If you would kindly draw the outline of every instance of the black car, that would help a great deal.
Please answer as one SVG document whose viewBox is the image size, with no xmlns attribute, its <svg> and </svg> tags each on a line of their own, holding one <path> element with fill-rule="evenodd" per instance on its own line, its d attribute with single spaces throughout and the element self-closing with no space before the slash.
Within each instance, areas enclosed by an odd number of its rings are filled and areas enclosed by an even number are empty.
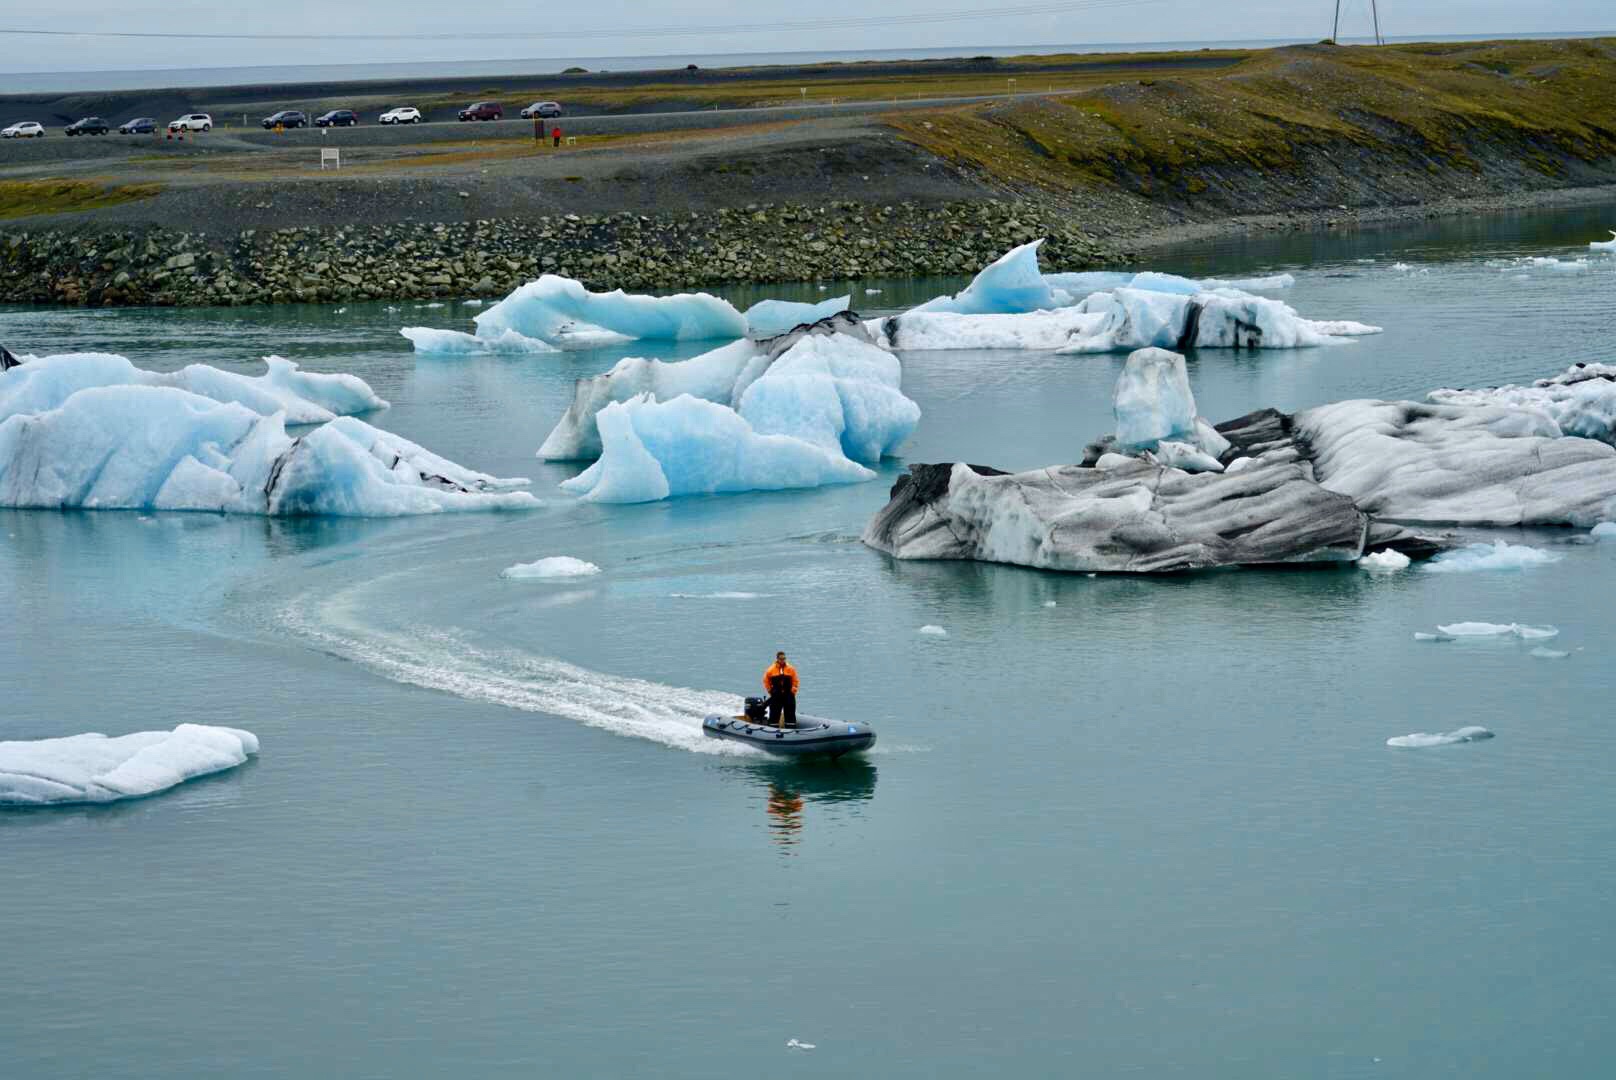
<svg viewBox="0 0 1616 1080">
<path fill-rule="evenodd" d="M 315 119 L 315 124 L 320 127 L 339 126 L 355 126 L 359 121 L 359 117 L 353 110 L 345 109 L 330 110 Z"/>
<path fill-rule="evenodd" d="M 110 125 L 104 119 L 97 117 L 85 117 L 65 127 L 65 134 L 69 136 L 92 134 L 99 135 L 105 135 L 110 131 Z"/>
<path fill-rule="evenodd" d="M 304 112 L 296 110 L 281 110 L 263 119 L 261 123 L 264 129 L 273 129 L 277 127 L 290 128 L 300 128 L 308 126 L 308 118 Z"/>
<path fill-rule="evenodd" d="M 119 134 L 123 135 L 136 134 L 153 134 L 156 130 L 156 123 L 154 118 L 136 118 L 126 122 L 117 129 Z"/>
</svg>

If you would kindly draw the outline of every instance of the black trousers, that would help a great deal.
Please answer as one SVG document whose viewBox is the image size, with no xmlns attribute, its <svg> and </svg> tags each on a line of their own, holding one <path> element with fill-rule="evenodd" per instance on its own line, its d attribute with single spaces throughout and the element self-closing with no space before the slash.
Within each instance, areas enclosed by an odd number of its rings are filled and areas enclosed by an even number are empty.
<svg viewBox="0 0 1616 1080">
<path fill-rule="evenodd" d="M 769 722 L 776 726 L 780 726 L 782 711 L 785 718 L 785 726 L 792 727 L 796 726 L 796 695 L 788 691 L 772 693 L 769 699 Z"/>
</svg>

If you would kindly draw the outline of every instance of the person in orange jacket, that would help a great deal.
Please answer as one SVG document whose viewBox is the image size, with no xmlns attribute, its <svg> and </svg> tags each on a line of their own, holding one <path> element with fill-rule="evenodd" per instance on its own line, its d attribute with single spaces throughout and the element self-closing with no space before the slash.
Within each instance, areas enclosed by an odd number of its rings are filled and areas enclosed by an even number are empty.
<svg viewBox="0 0 1616 1080">
<path fill-rule="evenodd" d="M 774 664 L 767 669 L 763 677 L 763 684 L 769 695 L 769 722 L 777 726 L 796 727 L 796 696 L 800 683 L 797 671 L 788 663 L 785 652 L 777 652 Z"/>
</svg>

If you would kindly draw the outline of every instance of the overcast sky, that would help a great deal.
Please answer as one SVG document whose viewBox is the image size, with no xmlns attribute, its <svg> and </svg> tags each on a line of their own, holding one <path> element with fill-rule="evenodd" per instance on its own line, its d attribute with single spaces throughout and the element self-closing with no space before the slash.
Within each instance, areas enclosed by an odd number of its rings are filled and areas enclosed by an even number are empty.
<svg viewBox="0 0 1616 1080">
<path fill-rule="evenodd" d="M 966 0 L 819 0 L 682 0 L 677 4 L 648 4 L 640 0 L 592 0 L 581 5 L 484 0 L 462 5 L 395 0 L 264 0 L 248 4 L 221 0 L 64 0 L 49 5 L 16 3 L 0 14 L 0 42 L 13 72 L 521 58 L 583 59 L 598 57 L 1011 45 L 1050 46 L 1085 43 L 1318 38 L 1328 34 L 1334 0 L 1076 0 L 1068 5 L 1021 0 L 974 6 Z M 1388 36 L 1616 31 L 1616 4 L 1609 0 L 1557 0 L 1552 4 L 1497 0 L 1380 0 L 1381 28 Z M 3 32 L 20 29 L 90 29 L 152 32 L 362 34 L 389 33 L 432 35 L 432 40 L 216 41 L 22 36 Z M 1343 0 L 1343 36 L 1369 33 L 1369 0 Z M 926 22 L 927 17 L 972 10 L 993 12 L 993 18 Z M 896 24 L 850 26 L 847 20 L 897 18 Z M 643 30 L 695 27 L 677 35 L 645 35 Z M 716 29 L 739 23 L 765 27 L 753 33 Z M 454 36 L 466 32 L 487 33 L 482 40 Z"/>
</svg>

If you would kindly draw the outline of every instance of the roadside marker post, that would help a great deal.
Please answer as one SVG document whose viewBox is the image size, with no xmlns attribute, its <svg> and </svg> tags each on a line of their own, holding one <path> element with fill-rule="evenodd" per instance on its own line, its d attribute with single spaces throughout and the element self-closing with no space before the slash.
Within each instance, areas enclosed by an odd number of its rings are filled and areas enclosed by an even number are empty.
<svg viewBox="0 0 1616 1080">
<path fill-rule="evenodd" d="M 320 167 L 322 171 L 326 170 L 328 161 L 332 168 L 340 169 L 340 149 L 332 147 L 321 147 Z"/>
</svg>

